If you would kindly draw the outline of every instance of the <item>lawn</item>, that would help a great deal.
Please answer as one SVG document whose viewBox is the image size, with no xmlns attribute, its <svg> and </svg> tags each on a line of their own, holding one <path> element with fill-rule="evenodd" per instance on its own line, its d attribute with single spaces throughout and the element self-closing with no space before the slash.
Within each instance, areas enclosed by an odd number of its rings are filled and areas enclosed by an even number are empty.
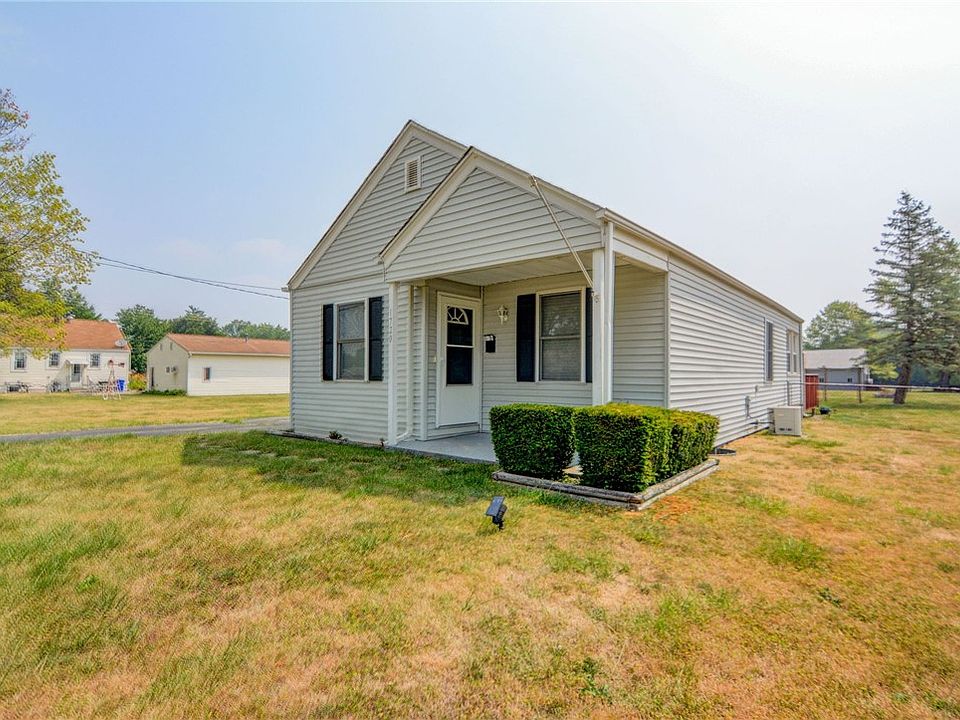
<svg viewBox="0 0 960 720">
<path fill-rule="evenodd" d="M 66 393 L 34 394 L 0 393 L 0 434 L 32 433 L 104 427 L 119 427 L 169 423 L 230 422 L 253 418 L 289 415 L 289 395 L 257 395 L 198 397 L 129 394 L 118 400 L 105 400 L 99 395 L 85 395 Z"/>
<path fill-rule="evenodd" d="M 807 422 L 805 439 L 757 435 L 739 442 L 718 473 L 638 514 L 609 511 L 489 481 L 489 468 L 258 434 L 61 441 L 3 447 L 0 465 L 0 717 L 145 717 L 518 718 L 534 717 L 663 718 L 957 718 L 960 706 L 960 397 L 916 395 L 907 408 L 830 398 L 835 414 Z M 482 513 L 493 493 L 507 494 L 506 528 L 498 533 Z"/>
</svg>

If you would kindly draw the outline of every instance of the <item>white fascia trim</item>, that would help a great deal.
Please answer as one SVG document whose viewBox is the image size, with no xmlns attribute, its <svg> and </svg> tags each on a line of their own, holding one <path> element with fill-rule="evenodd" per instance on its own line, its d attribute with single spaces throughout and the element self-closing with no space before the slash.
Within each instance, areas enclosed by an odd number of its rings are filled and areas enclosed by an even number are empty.
<svg viewBox="0 0 960 720">
<path fill-rule="evenodd" d="M 796 322 L 803 322 L 802 318 L 767 296 L 691 252 L 686 250 L 661 236 L 604 207 L 597 216 L 611 221 L 619 228 L 636 237 L 660 247 L 710 274 L 733 287 L 781 312 Z"/>
<path fill-rule="evenodd" d="M 378 258 L 386 270 L 398 256 L 475 169 L 481 169 L 517 187 L 535 197 L 536 193 L 530 182 L 531 175 L 472 146 L 443 180 L 379 254 Z M 597 224 L 598 206 L 545 181 L 538 179 L 542 192 L 551 204 L 593 224 Z"/>
<path fill-rule="evenodd" d="M 463 154 L 466 147 L 413 121 L 409 120 L 367 176 L 363 182 L 302 264 L 290 279 L 283 290 L 288 291 L 298 288 L 307 275 L 319 261 L 342 230 L 376 186 L 411 139 L 417 139 L 434 146 L 454 156 Z"/>
</svg>

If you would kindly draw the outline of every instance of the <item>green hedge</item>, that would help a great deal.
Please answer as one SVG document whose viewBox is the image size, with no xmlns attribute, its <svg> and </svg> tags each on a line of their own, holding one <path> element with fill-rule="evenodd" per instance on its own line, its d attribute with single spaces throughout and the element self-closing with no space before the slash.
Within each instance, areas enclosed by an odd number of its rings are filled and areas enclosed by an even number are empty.
<svg viewBox="0 0 960 720">
<path fill-rule="evenodd" d="M 706 461 L 715 444 L 720 422 L 715 416 L 697 412 L 673 410 L 669 412 L 671 423 L 671 446 L 668 461 L 663 478 L 670 477 Z"/>
<path fill-rule="evenodd" d="M 573 408 L 561 406 L 533 404 L 513 404 L 492 407 L 490 411 L 491 434 L 497 459 L 502 469 L 512 473 L 548 479 L 562 479 L 564 469 L 572 465 L 573 453 L 573 429 L 572 422 Z"/>
<path fill-rule="evenodd" d="M 625 491 L 635 491 L 652 484 L 662 477 L 668 465 L 671 442 L 671 426 L 668 412 L 660 408 L 626 404 L 611 403 L 606 405 L 578 409 L 574 416 L 574 435 L 582 472 L 582 480 L 585 485 Z"/>
</svg>

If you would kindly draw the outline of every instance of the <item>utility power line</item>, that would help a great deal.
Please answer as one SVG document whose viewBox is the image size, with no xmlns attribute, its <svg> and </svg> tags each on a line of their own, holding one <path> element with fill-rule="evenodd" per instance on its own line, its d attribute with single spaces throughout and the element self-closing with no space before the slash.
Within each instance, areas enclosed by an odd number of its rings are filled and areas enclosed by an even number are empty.
<svg viewBox="0 0 960 720">
<path fill-rule="evenodd" d="M 132 271 L 169 277 L 186 281 L 254 295 L 286 300 L 287 296 L 264 292 L 263 290 L 282 291 L 275 287 L 222 281 L 183 275 L 111 258 L 106 257 L 97 253 L 81 250 L 81 252 L 92 258 L 98 266 Z"/>
</svg>

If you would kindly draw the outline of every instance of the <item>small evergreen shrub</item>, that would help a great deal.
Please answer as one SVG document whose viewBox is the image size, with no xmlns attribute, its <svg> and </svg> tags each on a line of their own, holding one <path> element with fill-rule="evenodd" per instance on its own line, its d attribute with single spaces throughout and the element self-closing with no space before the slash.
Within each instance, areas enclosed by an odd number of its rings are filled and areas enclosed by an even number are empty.
<svg viewBox="0 0 960 720">
<path fill-rule="evenodd" d="M 715 445 L 716 438 L 719 428 L 719 421 L 716 417 L 702 413 L 689 411 L 671 410 L 669 414 L 671 425 L 671 444 L 668 461 L 661 479 L 665 479 L 704 462 Z"/>
<path fill-rule="evenodd" d="M 186 396 L 186 391 L 177 387 L 176 389 L 160 390 L 148 390 L 143 392 L 142 395 L 163 396 Z"/>
<path fill-rule="evenodd" d="M 661 408 L 619 403 L 577 409 L 573 422 L 576 446 L 581 465 L 583 484 L 598 487 L 630 492 L 636 492 L 654 483 L 663 476 L 669 466 L 669 455 L 671 447 L 671 427 L 670 412 Z"/>
<path fill-rule="evenodd" d="M 554 480 L 562 479 L 564 469 L 571 465 L 573 457 L 573 408 L 553 405 L 520 403 L 493 407 L 490 411 L 491 434 L 497 460 L 504 471 L 516 474 Z"/>
</svg>

